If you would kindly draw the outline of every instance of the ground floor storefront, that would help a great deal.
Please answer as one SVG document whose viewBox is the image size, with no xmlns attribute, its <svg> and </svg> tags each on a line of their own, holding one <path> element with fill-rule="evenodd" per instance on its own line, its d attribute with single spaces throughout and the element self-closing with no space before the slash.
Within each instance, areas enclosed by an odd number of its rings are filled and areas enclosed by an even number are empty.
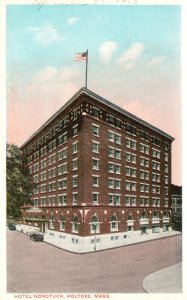
<svg viewBox="0 0 187 300">
<path fill-rule="evenodd" d="M 144 240 L 158 236 L 163 234 L 166 235 L 171 232 L 171 217 L 169 209 L 154 208 L 154 209 L 111 207 L 75 207 L 77 208 L 69 207 L 51 207 L 47 208 L 35 207 L 30 207 L 23 211 L 23 225 L 32 227 L 44 234 L 44 240 L 61 248 L 70 251 L 78 253 L 93 252 L 91 251 L 101 250 L 123 246 L 133 242 L 135 240 Z"/>
</svg>

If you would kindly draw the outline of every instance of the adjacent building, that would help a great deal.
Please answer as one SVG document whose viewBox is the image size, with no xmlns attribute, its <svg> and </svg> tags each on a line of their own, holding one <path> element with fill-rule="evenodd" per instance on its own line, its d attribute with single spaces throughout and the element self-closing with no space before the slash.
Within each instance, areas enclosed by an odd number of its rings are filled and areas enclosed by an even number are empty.
<svg viewBox="0 0 187 300">
<path fill-rule="evenodd" d="M 65 249 L 76 252 L 83 252 L 125 245 L 127 239 L 146 234 L 155 235 L 160 232 L 171 231 L 171 144 L 174 139 L 168 134 L 85 88 L 81 88 L 77 93 L 20 147 L 26 157 L 31 176 L 36 185 L 32 197 L 33 207 L 23 206 L 23 223 L 39 227 L 41 231 L 45 233 L 45 240 Z"/>
<path fill-rule="evenodd" d="M 171 188 L 171 202 L 172 218 L 173 228 L 176 230 L 182 231 L 182 186 L 173 185 L 172 183 Z"/>
</svg>

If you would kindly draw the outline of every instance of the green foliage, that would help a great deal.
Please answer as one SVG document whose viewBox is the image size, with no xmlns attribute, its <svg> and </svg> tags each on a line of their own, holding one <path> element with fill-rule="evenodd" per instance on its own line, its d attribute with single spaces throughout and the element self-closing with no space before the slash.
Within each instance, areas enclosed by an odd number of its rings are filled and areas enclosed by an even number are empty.
<svg viewBox="0 0 187 300">
<path fill-rule="evenodd" d="M 21 215 L 21 206 L 31 203 L 30 198 L 34 186 L 30 176 L 28 167 L 26 165 L 26 160 L 21 153 L 19 149 L 16 145 L 9 145 L 8 143 L 7 148 L 7 216 L 10 216 L 14 218 L 19 218 Z"/>
</svg>

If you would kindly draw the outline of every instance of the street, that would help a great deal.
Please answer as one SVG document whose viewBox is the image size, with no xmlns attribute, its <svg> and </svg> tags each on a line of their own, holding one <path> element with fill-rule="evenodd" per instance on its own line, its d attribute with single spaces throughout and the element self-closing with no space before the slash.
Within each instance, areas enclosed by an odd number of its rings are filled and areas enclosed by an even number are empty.
<svg viewBox="0 0 187 300">
<path fill-rule="evenodd" d="M 149 274 L 181 262 L 182 258 L 182 239 L 181 235 L 134 245 L 87 254 L 75 254 L 67 252 L 45 243 L 31 241 L 28 236 L 19 232 L 7 230 L 7 292 L 10 293 L 50 293 L 76 292 L 79 293 L 93 292 L 104 293 L 145 293 L 142 285 L 145 277 Z"/>
</svg>

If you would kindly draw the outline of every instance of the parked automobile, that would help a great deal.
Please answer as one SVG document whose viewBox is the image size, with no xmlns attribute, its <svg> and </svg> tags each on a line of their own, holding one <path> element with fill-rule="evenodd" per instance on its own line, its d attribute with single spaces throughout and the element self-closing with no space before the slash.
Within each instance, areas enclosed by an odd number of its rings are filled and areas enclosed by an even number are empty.
<svg viewBox="0 0 187 300">
<path fill-rule="evenodd" d="M 8 224 L 9 231 L 10 230 L 16 230 L 16 225 L 14 224 Z"/>
<path fill-rule="evenodd" d="M 43 235 L 34 233 L 30 235 L 30 239 L 36 242 L 37 241 L 41 241 L 42 242 L 44 238 Z"/>
</svg>

